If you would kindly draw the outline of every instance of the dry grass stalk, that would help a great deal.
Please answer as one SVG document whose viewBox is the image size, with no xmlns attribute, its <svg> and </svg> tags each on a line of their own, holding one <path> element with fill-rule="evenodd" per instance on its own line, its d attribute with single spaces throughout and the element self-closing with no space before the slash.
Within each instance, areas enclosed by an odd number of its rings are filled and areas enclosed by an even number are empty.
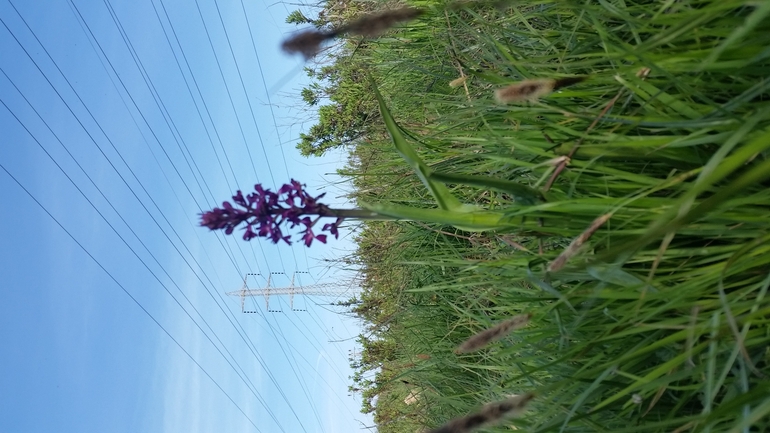
<svg viewBox="0 0 770 433">
<path fill-rule="evenodd" d="M 373 38 L 379 36 L 398 23 L 410 21 L 422 15 L 425 11 L 421 9 L 409 7 L 390 10 L 362 17 L 352 22 L 337 29 L 337 34 L 349 33 L 349 34 Z"/>
<path fill-rule="evenodd" d="M 532 316 L 531 314 L 522 314 L 502 322 L 495 326 L 478 333 L 474 335 L 464 342 L 456 349 L 455 353 L 459 354 L 472 352 L 481 349 L 490 343 L 503 337 L 512 331 L 526 326 L 529 322 Z"/>
<path fill-rule="evenodd" d="M 542 165 L 553 166 L 557 166 L 563 163 L 569 164 L 570 162 L 570 158 L 564 155 L 557 157 L 546 161 L 540 164 Z"/>
<path fill-rule="evenodd" d="M 570 258 L 577 254 L 579 250 L 604 223 L 611 218 L 612 214 L 608 213 L 595 219 L 587 229 L 572 241 L 568 247 L 549 265 L 547 271 L 550 272 L 554 272 L 563 268 L 563 267 Z"/>
<path fill-rule="evenodd" d="M 519 415 L 525 410 L 526 406 L 534 397 L 533 393 L 528 393 L 485 405 L 482 409 L 475 413 L 470 414 L 464 417 L 454 419 L 440 427 L 432 430 L 428 433 L 467 433 L 483 426 L 498 422 L 505 418 Z"/>
<path fill-rule="evenodd" d="M 587 77 L 569 77 L 558 79 L 540 79 L 526 80 L 516 83 L 510 85 L 495 91 L 495 98 L 498 103 L 522 102 L 527 101 L 533 102 L 543 97 L 548 95 L 554 91 L 564 87 L 576 84 L 585 80 Z"/>
<path fill-rule="evenodd" d="M 519 243 L 515 241 L 504 236 L 498 236 L 497 239 L 501 240 L 508 245 L 521 251 L 522 251 L 529 253 L 531 251 Z"/>
<path fill-rule="evenodd" d="M 569 158 L 558 165 L 549 179 L 546 183 L 544 190 L 548 192 L 560 174 L 566 167 L 568 161 L 573 158 L 583 141 L 582 137 L 572 148 L 567 156 Z M 609 103 L 604 107 L 602 111 L 586 130 L 586 136 L 593 129 L 606 114 L 613 107 L 622 94 L 623 90 L 622 88 Z"/>
</svg>

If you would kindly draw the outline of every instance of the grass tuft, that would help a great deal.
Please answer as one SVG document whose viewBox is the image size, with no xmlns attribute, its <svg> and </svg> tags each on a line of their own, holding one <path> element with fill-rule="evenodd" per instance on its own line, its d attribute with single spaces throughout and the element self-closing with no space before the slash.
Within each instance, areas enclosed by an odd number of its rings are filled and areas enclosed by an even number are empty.
<svg viewBox="0 0 770 433">
<path fill-rule="evenodd" d="M 347 173 L 357 187 L 353 199 L 384 209 L 406 207 L 436 211 L 436 200 L 443 200 L 440 218 L 433 222 L 367 223 L 357 237 L 356 265 L 363 269 L 362 294 L 352 310 L 368 323 L 354 384 L 381 432 L 464 431 L 444 425 L 453 418 L 465 427 L 476 426 L 466 418 L 486 402 L 503 400 L 509 394 L 538 393 L 529 411 L 489 431 L 525 430 L 529 432 L 756 432 L 770 430 L 770 217 L 770 2 L 751 0 L 533 0 L 527 2 L 464 4 L 446 8 L 420 0 L 410 6 L 426 10 L 420 17 L 373 40 L 355 41 L 338 52 L 337 67 L 364 68 L 371 73 L 389 110 L 384 119 L 377 112 L 363 113 L 373 126 L 352 146 Z M 488 328 L 522 314 L 538 318 L 497 343 L 496 349 L 456 356 L 452 353 L 480 327 Z M 556 84 L 565 77 L 591 77 L 578 85 L 560 88 L 527 104 L 499 105 L 493 93 L 511 82 Z M 451 215 L 465 204 L 504 215 L 484 233 L 460 230 Z M 413 389 L 423 390 L 414 405 L 402 403 Z"/>
</svg>

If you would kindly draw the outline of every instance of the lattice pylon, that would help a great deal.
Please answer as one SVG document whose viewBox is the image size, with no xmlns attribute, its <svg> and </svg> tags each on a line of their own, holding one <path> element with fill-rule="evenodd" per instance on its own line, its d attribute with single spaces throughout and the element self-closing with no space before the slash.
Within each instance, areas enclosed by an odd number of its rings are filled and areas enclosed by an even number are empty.
<svg viewBox="0 0 770 433">
<path fill-rule="evenodd" d="M 267 283 L 263 288 L 257 289 L 248 289 L 247 279 L 249 275 L 259 275 L 257 274 L 246 274 L 243 284 L 240 290 L 225 293 L 230 296 L 236 296 L 240 298 L 242 312 L 246 312 L 245 307 L 245 301 L 246 297 L 264 296 L 267 311 L 271 311 L 269 307 L 269 299 L 271 295 L 288 295 L 290 302 L 290 308 L 294 309 L 293 302 L 295 295 L 321 296 L 338 297 L 343 295 L 349 291 L 349 287 L 346 287 L 338 283 L 324 283 L 301 286 L 295 286 L 294 283 L 295 276 L 292 276 L 290 285 L 286 287 L 271 287 L 271 276 L 268 274 Z"/>
</svg>

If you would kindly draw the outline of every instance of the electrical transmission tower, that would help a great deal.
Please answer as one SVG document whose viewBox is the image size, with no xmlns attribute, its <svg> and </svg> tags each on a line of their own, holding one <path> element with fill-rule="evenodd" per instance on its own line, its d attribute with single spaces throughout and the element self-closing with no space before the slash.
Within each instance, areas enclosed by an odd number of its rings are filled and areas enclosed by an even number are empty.
<svg viewBox="0 0 770 433">
<path fill-rule="evenodd" d="M 259 296 L 265 298 L 265 304 L 268 312 L 281 312 L 281 310 L 271 310 L 269 305 L 270 295 L 288 295 L 291 309 L 295 311 L 305 311 L 303 310 L 294 310 L 293 301 L 295 295 L 321 296 L 328 297 L 339 297 L 350 291 L 350 284 L 346 285 L 339 283 L 324 283 L 300 286 L 294 286 L 296 272 L 292 277 L 290 285 L 286 287 L 271 287 L 271 279 L 272 275 L 268 275 L 267 283 L 264 287 L 257 289 L 249 289 L 247 280 L 249 276 L 255 276 L 260 274 L 248 273 L 244 278 L 243 286 L 238 290 L 225 293 L 231 296 L 236 296 L 240 298 L 241 308 L 243 313 L 257 313 L 254 311 L 245 309 L 245 301 L 247 297 L 254 297 Z"/>
</svg>

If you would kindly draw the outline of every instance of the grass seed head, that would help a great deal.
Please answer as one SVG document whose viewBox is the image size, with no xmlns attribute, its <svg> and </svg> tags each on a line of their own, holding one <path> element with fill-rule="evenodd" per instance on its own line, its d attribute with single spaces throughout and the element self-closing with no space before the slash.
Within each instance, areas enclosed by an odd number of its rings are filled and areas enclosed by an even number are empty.
<svg viewBox="0 0 770 433">
<path fill-rule="evenodd" d="M 566 87 L 574 85 L 585 81 L 587 77 L 583 76 L 576 76 L 574 77 L 568 77 L 556 79 L 554 81 L 553 90 L 557 90 Z"/>
<path fill-rule="evenodd" d="M 307 60 L 311 59 L 321 51 L 321 45 L 324 41 L 332 39 L 344 34 L 350 34 L 373 38 L 379 36 L 399 22 L 411 21 L 424 13 L 423 9 L 405 7 L 362 17 L 333 31 L 306 30 L 286 39 L 282 44 L 283 51 L 290 54 L 300 53 Z"/>
<path fill-rule="evenodd" d="M 410 7 L 402 7 L 404 8 L 395 9 L 375 14 L 364 16 L 348 24 L 344 25 L 337 29 L 337 33 L 341 34 L 345 33 L 372 38 L 378 37 L 398 23 L 410 21 L 418 17 L 424 13 L 424 10 Z"/>
<path fill-rule="evenodd" d="M 478 412 L 472 413 L 464 417 L 454 419 L 450 421 L 442 426 L 432 430 L 428 433 L 468 433 L 483 426 L 499 422 L 505 418 L 517 416 L 521 414 L 525 410 L 528 403 L 534 398 L 534 394 L 530 393 L 514 396 L 501 401 L 490 403 L 481 408 Z"/>
<path fill-rule="evenodd" d="M 557 79 L 538 79 L 526 80 L 516 83 L 510 85 L 495 91 L 495 98 L 498 103 L 522 102 L 527 101 L 533 102 L 552 93 L 555 90 L 584 81 L 586 77 L 568 77 Z"/>
<path fill-rule="evenodd" d="M 505 103 L 531 101 L 535 101 L 540 98 L 549 94 L 553 91 L 554 80 L 550 79 L 537 79 L 535 80 L 526 80 L 516 83 L 510 85 L 495 91 L 495 98 L 498 103 Z"/>
<path fill-rule="evenodd" d="M 452 88 L 458 87 L 464 84 L 469 76 L 463 76 L 452 80 L 448 85 Z"/>
<path fill-rule="evenodd" d="M 291 54 L 300 53 L 307 60 L 311 59 L 321 51 L 321 44 L 325 41 L 333 38 L 337 36 L 337 32 L 324 32 L 316 30 L 306 30 L 292 36 L 282 42 L 282 48 L 286 53 Z"/>
<path fill-rule="evenodd" d="M 548 272 L 555 272 L 562 269 L 570 258 L 576 255 L 580 249 L 602 225 L 608 221 L 612 216 L 611 212 L 595 219 L 588 228 L 572 241 L 568 247 L 552 262 L 551 262 L 547 268 Z"/>
<path fill-rule="evenodd" d="M 527 325 L 531 318 L 531 314 L 523 314 L 504 321 L 493 327 L 485 330 L 474 335 L 464 342 L 456 349 L 455 353 L 459 354 L 472 352 L 481 349 L 490 343 L 503 337 L 512 331 L 523 327 Z"/>
</svg>

